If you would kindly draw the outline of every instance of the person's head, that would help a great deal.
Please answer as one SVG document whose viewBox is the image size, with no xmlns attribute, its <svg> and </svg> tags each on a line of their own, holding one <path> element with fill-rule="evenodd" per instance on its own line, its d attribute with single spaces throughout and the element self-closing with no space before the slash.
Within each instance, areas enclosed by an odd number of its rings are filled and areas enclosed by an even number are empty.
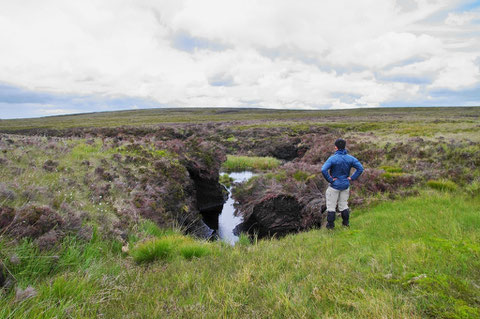
<svg viewBox="0 0 480 319">
<path fill-rule="evenodd" d="M 342 150 L 345 149 L 346 145 L 346 141 L 343 139 L 340 138 L 335 141 L 335 145 L 338 150 Z"/>
</svg>

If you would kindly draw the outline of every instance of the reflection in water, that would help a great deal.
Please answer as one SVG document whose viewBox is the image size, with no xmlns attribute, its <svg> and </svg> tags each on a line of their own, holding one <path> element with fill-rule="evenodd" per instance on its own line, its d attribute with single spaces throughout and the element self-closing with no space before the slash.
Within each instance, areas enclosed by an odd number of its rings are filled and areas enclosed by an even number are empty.
<svg viewBox="0 0 480 319">
<path fill-rule="evenodd" d="M 238 236 L 233 234 L 233 230 L 236 226 L 242 222 L 242 218 L 238 216 L 234 216 L 234 201 L 231 195 L 231 188 L 232 187 L 228 188 L 229 194 L 228 199 L 224 205 L 218 221 L 219 225 L 218 232 L 220 238 L 225 241 L 233 245 L 238 241 Z M 235 183 L 242 183 L 246 181 L 251 178 L 254 174 L 248 171 L 231 173 L 228 175 L 234 180 L 232 184 Z"/>
</svg>

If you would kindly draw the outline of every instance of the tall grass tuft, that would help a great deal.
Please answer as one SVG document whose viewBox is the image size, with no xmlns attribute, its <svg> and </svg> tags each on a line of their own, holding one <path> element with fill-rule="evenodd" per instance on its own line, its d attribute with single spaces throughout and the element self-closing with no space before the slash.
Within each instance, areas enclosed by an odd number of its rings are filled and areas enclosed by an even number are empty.
<svg viewBox="0 0 480 319">
<path fill-rule="evenodd" d="M 169 260 L 177 256 L 182 256 L 187 259 L 191 259 L 194 257 L 200 257 L 208 255 L 211 253 L 210 245 L 205 242 L 195 241 L 193 238 L 176 233 L 171 234 L 162 234 L 162 237 L 157 237 L 148 239 L 135 245 L 129 254 L 133 257 L 134 261 L 140 264 L 152 262 L 158 260 Z"/>
<path fill-rule="evenodd" d="M 257 157 L 241 156 L 227 155 L 227 160 L 223 164 L 221 168 L 227 172 L 243 171 L 248 170 L 269 170 L 278 167 L 281 163 L 281 161 L 275 158 L 271 157 Z"/>
<path fill-rule="evenodd" d="M 382 169 L 386 172 L 391 173 L 402 173 L 403 171 L 404 170 L 400 167 L 394 166 L 389 166 L 385 165 L 380 167 Z"/>
<path fill-rule="evenodd" d="M 138 263 L 142 263 L 151 262 L 157 260 L 165 260 L 171 257 L 173 253 L 174 249 L 174 241 L 170 238 L 164 238 L 160 239 L 154 238 L 156 239 L 151 239 L 138 244 L 132 249 L 131 254 L 134 260 Z"/>
<path fill-rule="evenodd" d="M 205 256 L 210 254 L 211 252 L 209 248 L 203 245 L 199 244 L 189 244 L 191 245 L 186 245 L 180 248 L 180 253 L 183 257 L 187 259 L 191 259 L 195 257 L 200 257 Z"/>
<path fill-rule="evenodd" d="M 426 185 L 434 189 L 436 189 L 442 191 L 454 191 L 457 189 L 457 185 L 453 182 L 449 180 L 429 180 Z"/>
<path fill-rule="evenodd" d="M 252 244 L 251 241 L 250 237 L 246 234 L 245 233 L 241 233 L 239 237 L 239 239 L 236 245 L 243 246 L 248 246 Z"/>
<path fill-rule="evenodd" d="M 169 228 L 161 228 L 154 222 L 150 220 L 146 220 L 141 223 L 140 230 L 144 232 L 147 235 L 160 238 L 163 237 L 182 234 L 180 233 L 182 232 L 175 230 L 177 229 Z"/>
</svg>

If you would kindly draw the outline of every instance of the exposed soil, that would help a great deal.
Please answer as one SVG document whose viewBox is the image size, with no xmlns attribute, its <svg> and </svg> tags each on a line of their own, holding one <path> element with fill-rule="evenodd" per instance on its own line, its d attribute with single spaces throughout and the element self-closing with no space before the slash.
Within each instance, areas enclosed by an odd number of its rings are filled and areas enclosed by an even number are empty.
<svg viewBox="0 0 480 319">
<path fill-rule="evenodd" d="M 243 232 L 254 234 L 257 234 L 259 238 L 274 236 L 281 236 L 293 232 L 297 232 L 302 230 L 302 212 L 303 208 L 300 204 L 294 197 L 287 195 L 280 195 L 264 201 L 254 206 L 253 211 L 244 221 L 235 228 L 235 233 L 237 234 Z"/>
</svg>

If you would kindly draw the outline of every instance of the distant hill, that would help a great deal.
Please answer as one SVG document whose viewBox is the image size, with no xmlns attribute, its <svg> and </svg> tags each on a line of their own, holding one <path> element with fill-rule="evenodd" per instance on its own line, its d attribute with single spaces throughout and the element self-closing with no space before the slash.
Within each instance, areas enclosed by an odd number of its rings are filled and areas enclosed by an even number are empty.
<svg viewBox="0 0 480 319">
<path fill-rule="evenodd" d="M 149 126 L 159 124 L 237 121 L 272 120 L 282 121 L 287 120 L 325 122 L 348 122 L 352 120 L 369 122 L 376 121 L 408 121 L 412 119 L 419 120 L 449 120 L 456 117 L 470 117 L 477 120 L 480 116 L 480 107 L 430 107 L 426 108 L 411 107 L 407 108 L 375 108 L 340 110 L 285 110 L 250 108 L 165 108 L 138 110 L 88 113 L 80 114 L 53 116 L 38 118 L 0 120 L 0 132 L 7 133 L 43 128 L 48 129 L 60 129 L 86 127 Z"/>
</svg>

